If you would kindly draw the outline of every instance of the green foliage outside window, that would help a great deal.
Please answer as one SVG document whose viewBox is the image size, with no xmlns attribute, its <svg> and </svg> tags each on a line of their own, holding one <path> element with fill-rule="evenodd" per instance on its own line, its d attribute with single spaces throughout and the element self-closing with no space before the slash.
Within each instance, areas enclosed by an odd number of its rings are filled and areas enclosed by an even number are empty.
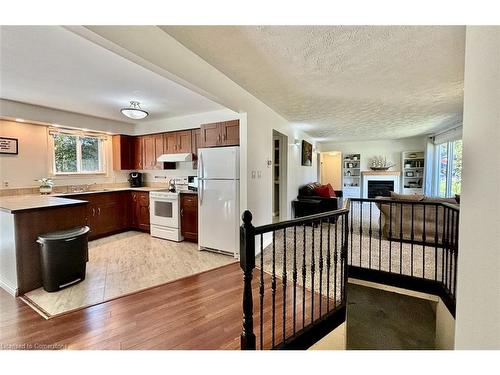
<svg viewBox="0 0 500 375">
<path fill-rule="evenodd" d="M 82 172 L 86 173 L 93 172 L 100 172 L 102 163 L 100 159 L 100 141 L 98 138 L 89 136 L 80 136 L 76 135 L 59 133 L 54 136 L 54 147 L 55 169 L 55 173 L 77 173 Z"/>
</svg>

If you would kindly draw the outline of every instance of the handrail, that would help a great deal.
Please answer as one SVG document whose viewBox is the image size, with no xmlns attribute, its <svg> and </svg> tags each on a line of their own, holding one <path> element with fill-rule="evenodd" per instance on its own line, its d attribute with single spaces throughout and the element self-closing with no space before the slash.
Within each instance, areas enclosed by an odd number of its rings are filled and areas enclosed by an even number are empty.
<svg viewBox="0 0 500 375">
<path fill-rule="evenodd" d="M 349 265 L 349 276 L 374 282 L 435 294 L 440 296 L 453 316 L 455 312 L 459 225 L 460 206 L 446 202 L 408 201 L 381 198 L 350 198 L 350 237 L 348 261 Z"/>
<path fill-rule="evenodd" d="M 306 348 L 345 321 L 346 301 L 348 225 L 349 200 L 344 200 L 344 207 L 337 210 L 276 223 L 253 227 L 251 211 L 245 211 L 242 216 L 243 222 L 240 229 L 240 266 L 243 271 L 243 324 L 240 343 L 242 349 L 257 349 L 257 344 L 254 330 L 254 312 L 252 282 L 256 259 L 256 237 L 260 238 L 259 272 L 258 341 L 260 349 L 297 348 Z M 264 305 L 271 304 L 271 319 L 265 319 Z M 270 246 L 264 247 L 264 238 L 266 234 L 273 235 Z M 271 257 L 269 269 L 265 270 L 266 266 L 263 258 L 267 256 Z M 264 335 L 269 343 L 265 343 Z"/>
</svg>

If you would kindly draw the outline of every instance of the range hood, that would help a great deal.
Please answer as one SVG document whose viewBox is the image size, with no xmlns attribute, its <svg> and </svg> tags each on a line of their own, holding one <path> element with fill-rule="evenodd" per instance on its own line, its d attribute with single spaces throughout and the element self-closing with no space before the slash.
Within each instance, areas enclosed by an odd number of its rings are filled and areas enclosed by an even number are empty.
<svg viewBox="0 0 500 375">
<path fill-rule="evenodd" d="M 158 162 L 187 162 L 192 161 L 192 153 L 178 153 L 174 154 L 164 154 L 160 155 L 157 159 Z"/>
</svg>

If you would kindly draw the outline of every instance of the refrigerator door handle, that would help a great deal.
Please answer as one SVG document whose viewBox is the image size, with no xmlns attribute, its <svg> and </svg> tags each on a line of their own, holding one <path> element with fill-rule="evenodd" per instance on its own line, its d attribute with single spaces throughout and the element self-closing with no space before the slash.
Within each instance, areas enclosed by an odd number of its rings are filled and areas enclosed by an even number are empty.
<svg viewBox="0 0 500 375">
<path fill-rule="evenodd" d="M 199 195 L 200 200 L 199 201 L 199 205 L 201 206 L 203 202 L 203 196 L 204 184 L 204 180 L 202 179 L 200 180 L 201 184 L 201 187 L 199 192 L 200 194 L 199 193 L 200 197 Z"/>
<path fill-rule="evenodd" d="M 204 178 L 203 171 L 203 153 L 201 152 L 199 156 L 199 162 L 198 169 L 200 173 L 199 179 L 203 179 Z"/>
</svg>

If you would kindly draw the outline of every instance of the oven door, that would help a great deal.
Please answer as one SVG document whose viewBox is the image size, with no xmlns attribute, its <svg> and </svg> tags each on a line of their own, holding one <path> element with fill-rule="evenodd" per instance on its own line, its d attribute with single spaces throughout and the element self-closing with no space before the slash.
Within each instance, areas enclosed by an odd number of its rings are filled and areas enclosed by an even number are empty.
<svg viewBox="0 0 500 375">
<path fill-rule="evenodd" d="M 179 201 L 178 197 L 172 198 L 155 198 L 157 197 L 151 199 L 150 220 L 151 224 L 155 225 L 168 227 L 175 228 L 179 228 Z"/>
</svg>

